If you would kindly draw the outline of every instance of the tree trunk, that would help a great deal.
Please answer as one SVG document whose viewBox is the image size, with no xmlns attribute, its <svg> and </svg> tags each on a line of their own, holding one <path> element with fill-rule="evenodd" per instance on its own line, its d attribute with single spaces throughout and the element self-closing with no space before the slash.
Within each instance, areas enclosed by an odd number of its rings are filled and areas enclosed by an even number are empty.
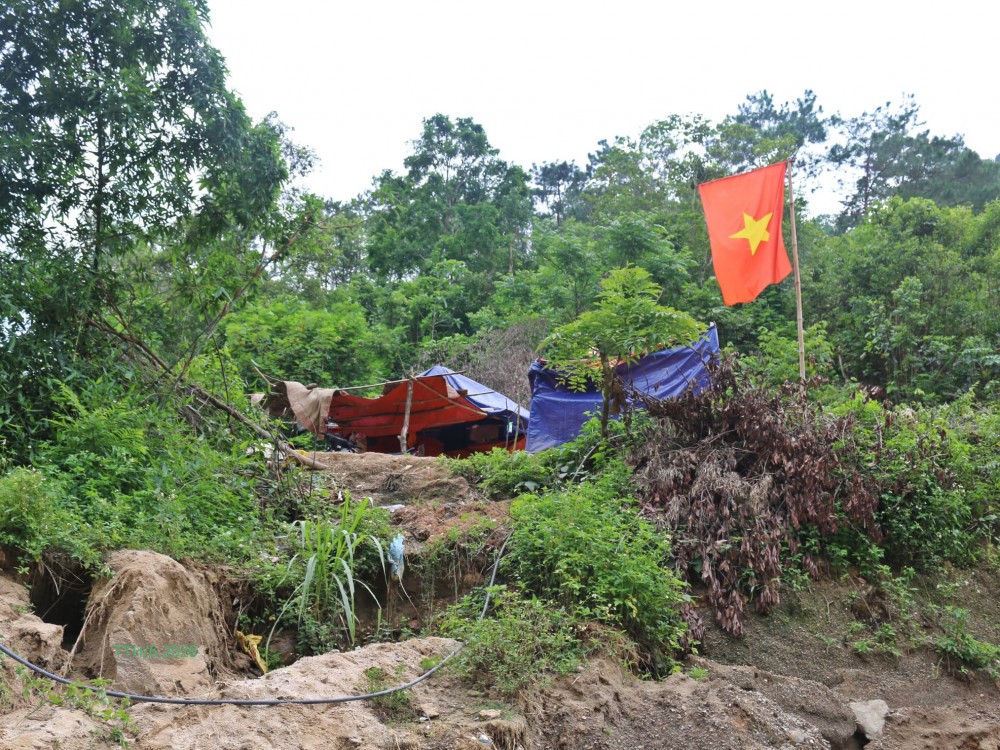
<svg viewBox="0 0 1000 750">
<path fill-rule="evenodd" d="M 610 405 L 614 380 L 614 372 L 606 355 L 601 353 L 601 362 L 603 379 L 602 386 L 602 396 L 603 400 L 601 414 L 601 435 L 602 439 L 606 439 L 608 434 L 608 424 L 610 413 Z"/>
</svg>

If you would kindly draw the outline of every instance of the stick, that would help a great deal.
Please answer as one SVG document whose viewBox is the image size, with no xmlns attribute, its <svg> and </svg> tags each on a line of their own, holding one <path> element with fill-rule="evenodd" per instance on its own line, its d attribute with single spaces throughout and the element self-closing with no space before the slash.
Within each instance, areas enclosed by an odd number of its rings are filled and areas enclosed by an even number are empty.
<svg viewBox="0 0 1000 750">
<path fill-rule="evenodd" d="M 202 401 L 231 416 L 265 440 L 272 442 L 289 457 L 310 468 L 323 470 L 327 468 L 323 464 L 302 454 L 245 416 L 237 410 L 213 396 L 209 392 L 187 380 L 180 375 L 174 383 L 182 383 Z M 86 322 L 93 327 L 136 347 L 141 352 L 166 375 L 172 375 L 173 371 L 148 344 L 105 323 L 89 318 Z"/>
<path fill-rule="evenodd" d="M 409 424 L 414 382 L 412 377 L 408 380 L 407 395 L 405 409 L 404 420 L 401 433 L 399 437 L 401 450 L 401 453 L 407 454 L 407 436 Z"/>
<path fill-rule="evenodd" d="M 797 238 L 795 216 L 794 197 L 792 187 L 792 170 L 793 160 L 789 160 L 788 173 L 788 187 L 790 206 L 790 217 L 792 237 L 792 248 L 796 303 L 799 356 L 799 364 L 800 382 L 804 387 L 805 379 L 804 334 L 800 275 L 797 245 Z"/>
</svg>

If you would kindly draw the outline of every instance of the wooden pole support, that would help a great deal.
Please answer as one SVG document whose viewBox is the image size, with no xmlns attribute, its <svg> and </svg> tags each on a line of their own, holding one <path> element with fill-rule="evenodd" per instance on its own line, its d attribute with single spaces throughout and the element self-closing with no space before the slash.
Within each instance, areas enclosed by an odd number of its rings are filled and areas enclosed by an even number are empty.
<svg viewBox="0 0 1000 750">
<path fill-rule="evenodd" d="M 788 189 L 790 205 L 790 220 L 792 236 L 792 247 L 794 278 L 795 285 L 798 341 L 799 355 L 799 368 L 800 382 L 804 387 L 805 379 L 804 332 L 800 273 L 799 264 L 795 215 L 794 196 L 792 186 L 792 172 L 793 160 L 790 160 L 788 170 Z"/>
<path fill-rule="evenodd" d="M 407 437 L 409 425 L 414 384 L 414 380 L 411 376 L 408 380 L 407 395 L 405 407 L 404 420 L 401 433 L 399 437 L 401 450 L 404 455 L 407 451 Z"/>
</svg>

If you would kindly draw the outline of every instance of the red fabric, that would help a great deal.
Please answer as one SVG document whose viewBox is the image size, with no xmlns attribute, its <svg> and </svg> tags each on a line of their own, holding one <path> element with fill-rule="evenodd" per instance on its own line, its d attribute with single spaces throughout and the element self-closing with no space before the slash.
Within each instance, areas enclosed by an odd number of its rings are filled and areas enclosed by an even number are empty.
<svg viewBox="0 0 1000 750">
<path fill-rule="evenodd" d="M 705 213 L 716 276 L 726 305 L 752 301 L 770 284 L 779 282 L 789 274 L 791 267 L 782 237 L 782 221 L 784 202 L 784 184 L 787 162 L 782 162 L 764 168 L 702 184 L 699 189 Z M 766 225 L 767 240 L 750 228 L 762 221 L 767 214 L 772 214 Z M 750 237 L 733 237 L 740 233 L 749 233 Z M 760 241 L 752 252 L 754 240 Z"/>
<path fill-rule="evenodd" d="M 511 452 L 524 450 L 526 441 L 526 437 L 522 437 L 514 442 L 509 442 L 501 441 L 489 443 L 473 444 L 464 449 L 449 451 L 444 454 L 452 458 L 466 458 L 474 453 L 484 452 L 488 452 L 496 448 L 506 448 Z M 424 455 L 432 455 L 429 452 Z"/>
<path fill-rule="evenodd" d="M 406 409 L 408 383 L 400 383 L 379 398 L 368 398 L 346 394 L 334 395 L 330 404 L 329 417 L 339 425 L 341 431 L 347 434 L 353 431 L 371 437 L 398 435 L 402 432 Z M 412 435 L 424 429 L 481 420 L 488 415 L 461 396 L 448 384 L 442 375 L 414 379 L 408 433 Z"/>
</svg>

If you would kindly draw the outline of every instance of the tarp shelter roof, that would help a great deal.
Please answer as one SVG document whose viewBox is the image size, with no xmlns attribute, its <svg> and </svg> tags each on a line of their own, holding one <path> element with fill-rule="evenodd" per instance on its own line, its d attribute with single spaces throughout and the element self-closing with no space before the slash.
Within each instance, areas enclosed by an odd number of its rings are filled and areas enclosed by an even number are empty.
<svg viewBox="0 0 1000 750">
<path fill-rule="evenodd" d="M 525 429 L 530 418 L 530 412 L 505 396 L 474 380 L 442 366 L 434 366 L 422 373 L 417 377 L 443 376 L 448 384 L 459 392 L 465 391 L 464 398 L 491 416 L 509 422 L 520 423 Z"/>
<path fill-rule="evenodd" d="M 370 437 L 393 436 L 401 434 L 406 416 L 408 380 L 391 383 L 382 396 L 374 398 L 353 395 L 345 390 L 305 386 L 295 381 L 281 381 L 275 384 L 272 393 L 262 398 L 264 407 L 273 416 L 279 416 L 290 409 L 302 426 L 318 436 L 324 432 L 327 419 L 334 419 L 344 433 L 357 432 Z M 491 417 L 521 425 L 520 433 L 525 430 L 530 416 L 529 411 L 484 385 L 440 365 L 414 377 L 407 431 L 412 434 L 428 429 L 479 421 Z"/>
<path fill-rule="evenodd" d="M 588 418 L 587 412 L 599 413 L 603 400 L 599 388 L 594 384 L 584 391 L 570 391 L 565 384 L 565 375 L 559 371 L 547 368 L 543 362 L 535 361 L 528 372 L 532 391 L 531 416 L 528 428 L 526 450 L 535 452 L 567 443 L 577 437 Z M 690 345 L 651 353 L 635 361 L 619 364 L 615 371 L 618 378 L 641 392 L 661 399 L 680 395 L 690 384 L 696 387 L 707 385 L 709 376 L 707 366 L 711 356 L 719 353 L 718 334 L 714 322 L 699 340 Z"/>
<path fill-rule="evenodd" d="M 338 392 L 333 395 L 329 409 L 330 416 L 344 432 L 358 432 L 372 437 L 398 435 L 402 432 L 406 414 L 408 381 L 397 384 L 382 396 L 374 399 Z M 417 376 L 413 380 L 408 432 L 412 434 L 431 427 L 438 427 L 485 419 L 488 415 L 485 411 L 464 397 L 441 376 Z"/>
<path fill-rule="evenodd" d="M 301 425 L 307 430 L 317 435 L 321 435 L 324 429 L 330 401 L 336 389 L 307 386 L 295 381 L 278 381 L 272 385 L 272 391 L 266 394 L 253 394 L 251 398 L 254 403 L 259 403 L 269 416 L 278 417 L 286 415 L 289 409 Z"/>
</svg>

